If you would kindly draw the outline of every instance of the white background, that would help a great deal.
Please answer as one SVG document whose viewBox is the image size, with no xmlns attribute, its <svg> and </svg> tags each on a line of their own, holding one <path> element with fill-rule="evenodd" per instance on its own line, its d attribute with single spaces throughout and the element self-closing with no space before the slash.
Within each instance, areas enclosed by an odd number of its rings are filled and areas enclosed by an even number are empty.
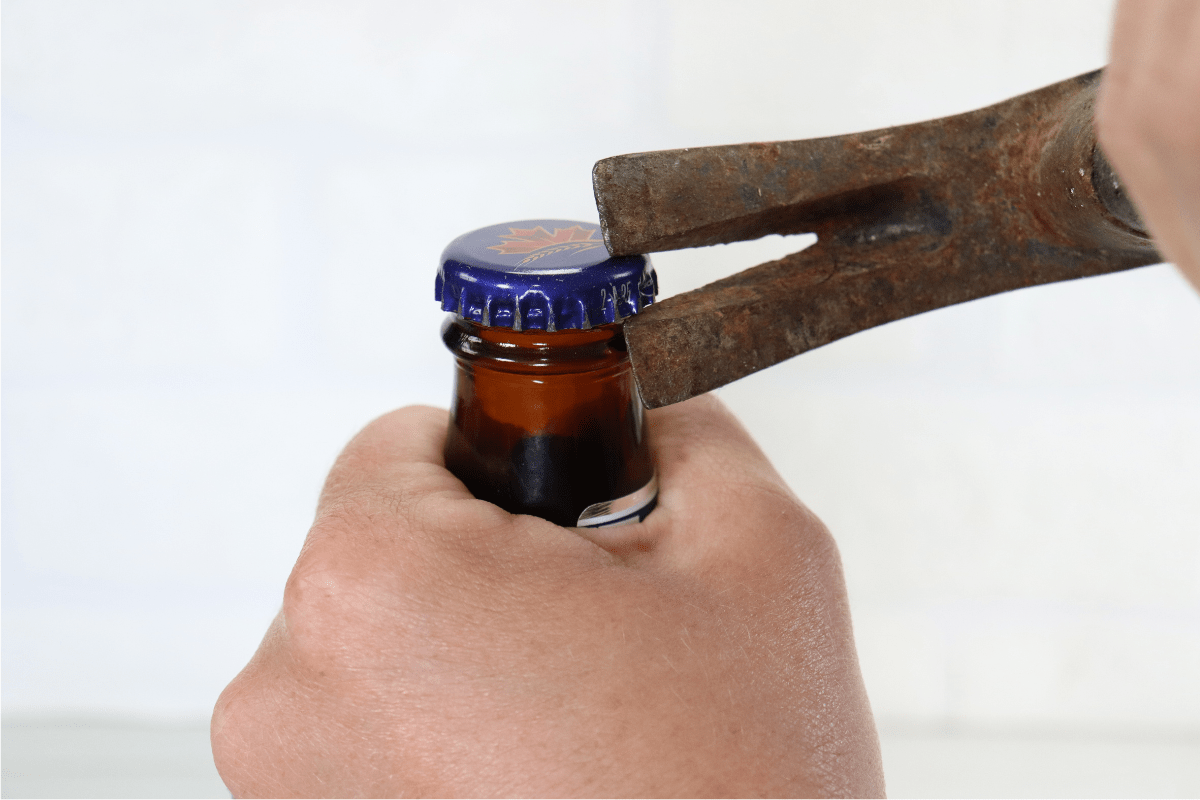
<svg viewBox="0 0 1200 800">
<path fill-rule="evenodd" d="M 589 177 L 594 160 L 627 151 L 838 134 L 966 111 L 1103 65 L 1112 11 L 1109 2 L 591 2 L 587 3 L 73 2 L 5 0 L 3 20 L 3 700 L 5 715 L 86 714 L 198 721 L 258 644 L 306 530 L 324 473 L 342 444 L 371 417 L 405 403 L 447 403 L 451 360 L 440 344 L 433 278 L 441 248 L 459 232 L 528 216 L 596 219 Z M 980 732 L 1197 742 L 1200 725 L 1200 299 L 1169 265 L 991 298 L 864 332 L 722 390 L 801 497 L 829 524 L 842 547 L 864 674 L 882 731 Z M 664 296 L 800 248 L 806 240 L 768 240 L 654 256 Z"/>
</svg>

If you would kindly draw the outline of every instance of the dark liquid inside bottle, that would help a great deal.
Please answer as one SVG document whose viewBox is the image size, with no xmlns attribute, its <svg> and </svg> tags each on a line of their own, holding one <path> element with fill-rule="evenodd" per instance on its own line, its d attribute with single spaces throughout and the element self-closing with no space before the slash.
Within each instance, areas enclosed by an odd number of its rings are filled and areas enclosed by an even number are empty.
<svg viewBox="0 0 1200 800">
<path fill-rule="evenodd" d="M 645 491 L 654 479 L 654 468 L 644 435 L 643 408 L 637 394 L 620 324 L 548 332 L 537 330 L 520 332 L 501 327 L 488 327 L 451 315 L 442 326 L 443 341 L 456 357 L 455 389 L 445 450 L 446 465 L 478 498 L 490 501 L 511 512 L 536 515 L 566 527 L 581 524 L 580 515 L 594 505 Z"/>
</svg>

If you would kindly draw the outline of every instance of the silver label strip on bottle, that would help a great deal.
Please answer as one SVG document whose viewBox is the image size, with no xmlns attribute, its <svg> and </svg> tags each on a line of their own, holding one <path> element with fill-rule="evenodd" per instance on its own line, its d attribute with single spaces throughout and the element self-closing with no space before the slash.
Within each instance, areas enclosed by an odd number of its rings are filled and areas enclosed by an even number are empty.
<svg viewBox="0 0 1200 800">
<path fill-rule="evenodd" d="M 643 521 L 656 505 L 658 489 L 657 474 L 647 484 L 634 492 L 617 499 L 592 504 L 581 513 L 577 523 L 577 527 L 607 527 L 634 523 Z"/>
</svg>

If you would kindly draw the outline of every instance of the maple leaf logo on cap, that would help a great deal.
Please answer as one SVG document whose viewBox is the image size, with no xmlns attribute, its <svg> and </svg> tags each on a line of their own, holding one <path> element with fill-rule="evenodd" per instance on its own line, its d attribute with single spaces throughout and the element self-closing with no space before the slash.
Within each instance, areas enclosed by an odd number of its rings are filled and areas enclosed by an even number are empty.
<svg viewBox="0 0 1200 800">
<path fill-rule="evenodd" d="M 488 247 L 505 255 L 530 254 L 518 264 L 518 267 L 548 255 L 569 250 L 582 252 L 601 246 L 604 242 L 592 238 L 598 229 L 575 225 L 568 228 L 555 228 L 552 234 L 540 225 L 530 228 L 510 228 L 510 233 L 499 237 L 507 241 Z"/>
</svg>

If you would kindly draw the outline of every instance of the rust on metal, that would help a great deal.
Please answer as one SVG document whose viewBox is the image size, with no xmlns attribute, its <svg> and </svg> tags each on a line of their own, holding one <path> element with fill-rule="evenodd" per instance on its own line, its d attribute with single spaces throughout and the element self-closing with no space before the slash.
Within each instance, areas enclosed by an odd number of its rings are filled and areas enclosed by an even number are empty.
<svg viewBox="0 0 1200 800">
<path fill-rule="evenodd" d="M 614 256 L 756 239 L 767 234 L 817 233 L 816 245 L 661 302 L 626 322 L 625 330 L 638 384 L 647 407 L 667 405 L 706 392 L 803 352 L 875 326 L 942 307 L 1014 289 L 1117 271 L 1162 261 L 1096 142 L 1092 120 L 1099 70 L 973 112 L 917 124 L 835 137 L 791 142 L 757 143 L 634 154 L 604 159 L 594 167 L 593 180 L 604 238 Z"/>
</svg>

